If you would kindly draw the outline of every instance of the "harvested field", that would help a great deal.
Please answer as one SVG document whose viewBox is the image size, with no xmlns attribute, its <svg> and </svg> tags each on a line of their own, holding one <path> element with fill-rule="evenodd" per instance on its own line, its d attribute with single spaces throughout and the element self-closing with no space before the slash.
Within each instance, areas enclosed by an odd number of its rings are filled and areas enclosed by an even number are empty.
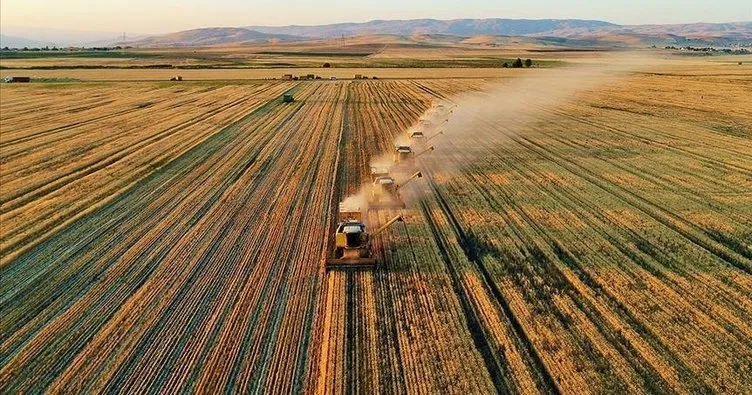
<svg viewBox="0 0 752 395">
<path fill-rule="evenodd" d="M 3 224 L 3 237 L 0 248 L 3 259 L 9 259 L 47 235 L 56 233 L 62 226 L 92 211 L 149 174 L 202 142 L 228 124 L 275 98 L 291 86 L 276 82 L 232 87 L 155 87 L 151 85 L 66 90 L 66 101 L 62 102 L 47 89 L 4 89 L 2 93 L 3 113 L 0 171 L 3 187 L 0 193 L 0 218 Z"/>
<path fill-rule="evenodd" d="M 143 392 L 494 393 L 745 393 L 752 387 L 752 81 L 748 75 L 680 74 L 675 70 L 637 74 L 579 93 L 555 106 L 526 101 L 535 120 L 515 123 L 502 112 L 464 106 L 469 96 L 503 109 L 512 78 L 500 80 L 499 94 L 489 90 L 489 80 L 472 78 L 294 82 L 258 81 L 174 85 L 143 82 L 75 85 L 60 89 L 35 84 L 1 89 L 0 204 L 2 235 L 0 269 L 0 388 L 3 393 L 68 392 Z M 368 182 L 370 161 L 391 151 L 394 143 L 434 102 L 459 103 L 434 151 L 416 161 L 425 176 L 405 189 L 406 210 L 369 210 L 369 227 L 402 212 L 406 220 L 375 239 L 375 253 L 383 263 L 374 272 L 325 272 L 323 261 L 330 254 L 337 203 Z M 281 103 L 282 92 L 295 93 L 295 103 Z"/>
<path fill-rule="evenodd" d="M 516 75 L 526 72 L 533 72 L 537 70 L 516 70 L 497 68 L 349 68 L 324 69 L 316 66 L 316 68 L 252 69 L 183 69 L 179 70 L 169 69 L 73 69 L 39 70 L 8 69 L 2 71 L 2 75 L 29 75 L 33 78 L 49 79 L 60 78 L 70 78 L 86 81 L 168 81 L 172 76 L 179 74 L 184 77 L 185 81 L 215 81 L 261 79 L 281 79 L 284 74 L 302 75 L 315 74 L 327 79 L 334 77 L 341 79 L 352 79 L 356 73 L 370 77 L 408 79 L 406 78 L 497 78 Z"/>
</svg>

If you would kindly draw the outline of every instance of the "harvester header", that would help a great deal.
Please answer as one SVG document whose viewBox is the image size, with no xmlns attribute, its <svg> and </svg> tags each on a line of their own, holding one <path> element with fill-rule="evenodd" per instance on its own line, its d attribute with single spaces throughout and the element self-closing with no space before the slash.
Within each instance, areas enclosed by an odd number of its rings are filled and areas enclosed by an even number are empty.
<svg viewBox="0 0 752 395">
<path fill-rule="evenodd" d="M 389 176 L 390 172 L 389 167 L 383 166 L 372 166 L 371 169 L 371 175 L 372 181 L 375 181 L 377 178 L 382 177 Z"/>
<path fill-rule="evenodd" d="M 371 245 L 372 237 L 377 235 L 385 230 L 394 223 L 404 221 L 401 215 L 396 216 L 388 221 L 372 233 L 368 233 L 365 225 L 362 221 L 362 211 L 345 205 L 341 203 L 340 208 L 339 217 L 340 221 L 337 226 L 335 232 L 335 247 L 334 256 L 326 260 L 326 269 L 372 269 L 377 263 L 376 259 L 372 256 Z"/>
</svg>

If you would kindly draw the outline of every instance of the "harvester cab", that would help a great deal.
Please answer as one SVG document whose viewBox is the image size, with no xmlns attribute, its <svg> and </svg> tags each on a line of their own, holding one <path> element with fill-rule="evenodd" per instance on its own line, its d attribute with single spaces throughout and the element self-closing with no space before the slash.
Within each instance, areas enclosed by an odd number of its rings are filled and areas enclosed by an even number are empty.
<svg viewBox="0 0 752 395">
<path fill-rule="evenodd" d="M 420 140 L 424 139 L 425 136 L 423 132 L 418 130 L 411 130 L 409 131 L 408 132 L 408 137 L 414 140 Z"/>
<path fill-rule="evenodd" d="M 394 179 L 390 176 L 379 176 L 373 182 L 371 188 L 371 193 L 369 197 L 369 208 L 377 209 L 386 208 L 395 208 L 404 207 L 404 203 L 401 202 L 397 194 L 397 185 Z"/>
<path fill-rule="evenodd" d="M 371 238 L 382 232 L 391 225 L 396 222 L 402 222 L 403 218 L 398 215 L 383 225 L 374 232 L 369 234 L 362 219 L 362 212 L 360 208 L 355 208 L 347 207 L 342 203 L 340 203 L 339 220 L 335 233 L 335 248 L 334 257 L 326 259 L 326 269 L 373 269 L 378 262 L 373 258 L 370 244 Z"/>
<path fill-rule="evenodd" d="M 410 176 L 400 184 L 397 184 L 391 176 L 385 176 L 377 178 L 373 183 L 369 203 L 369 208 L 378 209 L 388 209 L 405 208 L 405 204 L 400 195 L 399 190 L 412 180 L 418 178 L 422 178 L 422 173 L 419 171 Z"/>
<path fill-rule="evenodd" d="M 394 163 L 399 163 L 407 161 L 413 157 L 413 153 L 412 148 L 408 145 L 401 144 L 396 146 L 395 151 L 393 158 Z"/>
<path fill-rule="evenodd" d="M 376 166 L 372 166 L 371 169 L 371 180 L 374 181 L 380 177 L 385 177 L 390 175 L 389 169 L 388 167 Z"/>
</svg>

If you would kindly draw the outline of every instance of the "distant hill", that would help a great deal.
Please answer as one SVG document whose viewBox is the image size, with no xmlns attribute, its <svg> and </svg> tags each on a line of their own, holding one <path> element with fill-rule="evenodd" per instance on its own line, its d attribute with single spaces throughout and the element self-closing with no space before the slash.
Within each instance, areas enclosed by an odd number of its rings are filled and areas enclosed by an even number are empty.
<svg viewBox="0 0 752 395">
<path fill-rule="evenodd" d="M 312 38 L 326 38 L 378 34 L 406 35 L 427 34 L 441 34 L 463 36 L 525 36 L 582 40 L 616 41 L 628 44 L 646 44 L 729 45 L 740 43 L 752 44 L 752 22 L 722 23 L 703 23 L 664 25 L 621 25 L 595 20 L 566 19 L 562 20 L 550 19 L 533 20 L 521 19 L 494 19 L 467 19 L 445 20 L 426 19 L 385 21 L 379 20 L 362 23 L 347 23 L 312 26 L 301 26 L 295 25 L 278 27 L 260 26 L 250 26 L 246 28 L 265 33 L 276 34 L 287 34 Z"/>
<path fill-rule="evenodd" d="M 28 47 L 43 47 L 47 45 L 61 47 L 78 46 L 105 46 L 116 41 L 122 41 L 122 32 L 93 31 L 68 29 L 48 28 L 30 27 L 7 25 L 3 25 L 2 28 L 3 35 L 26 39 L 34 43 Z M 129 31 L 128 36 L 130 40 L 136 39 L 136 34 Z"/>
<path fill-rule="evenodd" d="M 545 33 L 565 29 L 594 29 L 619 26 L 607 22 L 591 20 L 581 20 L 571 19 L 563 20 L 545 19 L 537 20 L 492 18 L 494 19 L 464 19 L 446 20 L 426 19 L 404 20 L 378 20 L 362 23 L 347 23 L 312 26 L 301 26 L 295 25 L 278 27 L 258 26 L 248 26 L 247 28 L 261 32 L 277 34 L 287 34 L 314 38 L 379 34 L 405 35 L 426 34 L 444 34 L 462 36 L 491 35 L 524 36 Z"/>
<path fill-rule="evenodd" d="M 668 25 L 619 25 L 602 21 L 570 19 L 561 20 L 549 19 L 536 20 L 495 18 L 491 19 L 467 19 L 445 20 L 426 19 L 406 20 L 378 20 L 361 23 L 346 23 L 311 26 L 251 26 L 240 28 L 202 28 L 133 40 L 126 44 L 141 47 L 156 47 L 261 44 L 267 43 L 305 41 L 360 36 L 387 36 L 408 38 L 412 42 L 417 37 L 423 37 L 420 42 L 424 44 L 447 45 L 481 45 L 492 42 L 501 45 L 508 38 L 526 37 L 550 44 L 569 46 L 595 45 L 616 46 L 675 45 L 708 46 L 730 46 L 738 44 L 752 45 L 752 22 L 724 23 L 715 24 L 703 23 Z M 471 41 L 465 38 L 481 36 Z"/>
<path fill-rule="evenodd" d="M 738 22 L 736 23 L 701 23 L 685 24 L 663 25 L 645 25 L 623 26 L 620 31 L 624 33 L 642 37 L 663 39 L 665 41 L 672 41 L 678 44 L 683 44 L 684 41 L 705 42 L 718 45 L 752 44 L 752 22 Z"/>
<path fill-rule="evenodd" d="M 0 48 L 8 47 L 11 48 L 17 48 L 30 47 L 28 48 L 50 46 L 52 45 L 50 43 L 36 40 L 29 39 L 22 37 L 13 36 L 5 35 L 0 34 Z"/>
<path fill-rule="evenodd" d="M 182 46 L 198 46 L 255 44 L 286 41 L 295 41 L 303 39 L 302 37 L 284 34 L 264 33 L 244 28 L 200 28 L 162 35 L 149 37 L 126 43 L 129 45 L 140 47 L 159 47 Z"/>
</svg>

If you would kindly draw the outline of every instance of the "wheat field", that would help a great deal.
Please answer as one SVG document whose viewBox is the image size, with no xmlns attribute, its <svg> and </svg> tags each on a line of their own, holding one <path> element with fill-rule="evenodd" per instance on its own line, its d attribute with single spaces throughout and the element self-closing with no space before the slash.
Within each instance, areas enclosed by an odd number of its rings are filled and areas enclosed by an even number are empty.
<svg viewBox="0 0 752 395">
<path fill-rule="evenodd" d="M 172 70 L 66 70 L 66 77 L 110 81 L 105 83 L 4 85 L 0 91 L 0 233 L 0 388 L 3 393 L 163 392 L 346 393 L 746 393 L 752 386 L 752 79 L 747 67 L 707 61 L 698 73 L 692 60 L 625 74 L 619 79 L 578 89 L 554 103 L 518 95 L 516 80 L 543 78 L 549 70 L 386 70 L 378 73 L 399 79 L 316 81 L 235 80 L 252 71 L 195 70 L 180 85 L 161 82 Z M 401 212 L 406 221 L 377 237 L 373 245 L 381 264 L 372 272 L 325 271 L 324 260 L 331 254 L 338 202 L 358 192 L 368 180 L 371 161 L 390 153 L 396 141 L 437 103 L 457 106 L 435 141 L 435 151 L 415 161 L 424 176 L 405 188 L 406 209 L 368 210 L 367 221 L 372 227 Z M 294 93 L 295 103 L 282 103 L 281 94 Z"/>
</svg>

